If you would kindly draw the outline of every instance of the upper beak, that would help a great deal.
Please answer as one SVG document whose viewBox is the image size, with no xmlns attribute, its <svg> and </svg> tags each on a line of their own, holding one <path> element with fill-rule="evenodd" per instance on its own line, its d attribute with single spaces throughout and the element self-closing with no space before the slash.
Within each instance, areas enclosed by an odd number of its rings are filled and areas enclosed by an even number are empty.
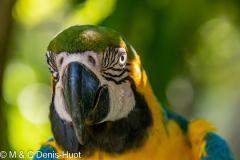
<svg viewBox="0 0 240 160">
<path fill-rule="evenodd" d="M 64 72 L 63 79 L 64 91 L 63 91 L 68 113 L 69 113 L 72 119 L 73 126 L 77 137 L 80 144 L 84 145 L 86 140 L 86 126 L 89 125 L 101 122 L 107 115 L 109 111 L 109 98 L 107 86 L 100 86 L 100 82 L 96 75 L 89 69 L 84 65 L 78 62 L 71 62 L 66 68 Z"/>
</svg>

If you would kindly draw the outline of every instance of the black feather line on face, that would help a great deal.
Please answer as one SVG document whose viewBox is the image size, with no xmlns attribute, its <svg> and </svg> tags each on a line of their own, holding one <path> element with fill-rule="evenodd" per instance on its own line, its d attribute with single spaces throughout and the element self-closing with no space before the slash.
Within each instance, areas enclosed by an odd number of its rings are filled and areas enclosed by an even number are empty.
<svg viewBox="0 0 240 160">
<path fill-rule="evenodd" d="M 58 72 L 57 66 L 56 65 L 55 58 L 54 54 L 50 51 L 46 53 L 47 61 L 48 67 L 49 65 L 50 69 L 49 67 L 50 71 Z"/>
<path fill-rule="evenodd" d="M 103 72 L 110 70 L 117 71 L 122 71 L 124 69 L 122 68 L 118 69 L 120 68 L 109 67 L 100 71 Z"/>
<path fill-rule="evenodd" d="M 104 73 L 104 75 L 116 78 L 120 77 L 126 72 L 130 72 L 130 70 L 126 69 L 123 70 L 119 73 L 121 74 L 113 74 L 106 72 L 102 72 L 103 75 Z"/>
<path fill-rule="evenodd" d="M 117 85 L 121 84 L 127 81 L 128 79 L 131 83 L 132 81 L 132 80 L 130 76 L 127 76 L 119 80 L 118 81 L 113 78 L 105 76 L 106 75 L 101 75 L 108 81 L 112 81 L 113 82 Z"/>
<path fill-rule="evenodd" d="M 65 123 L 60 118 L 56 112 L 53 104 L 51 104 L 50 114 L 50 118 L 52 126 L 52 130 L 55 138 L 57 142 L 63 150 L 74 152 L 79 152 L 80 150 L 82 156 L 88 156 L 92 154 L 96 149 L 111 153 L 118 154 L 142 146 L 146 140 L 148 136 L 147 129 L 151 126 L 153 122 L 151 112 L 143 95 L 139 94 L 136 90 L 135 86 L 132 85 L 132 89 L 136 100 L 136 104 L 133 110 L 129 113 L 128 117 L 112 122 L 109 121 L 89 126 L 86 129 L 86 141 L 85 145 L 80 145 L 77 139 L 72 125 Z"/>
<path fill-rule="evenodd" d="M 108 70 L 110 66 L 111 68 L 112 66 L 112 68 L 119 63 L 119 59 L 121 55 L 119 51 L 119 48 L 118 48 L 111 47 L 107 48 L 103 54 L 102 59 L 101 67 L 103 71 Z"/>
</svg>

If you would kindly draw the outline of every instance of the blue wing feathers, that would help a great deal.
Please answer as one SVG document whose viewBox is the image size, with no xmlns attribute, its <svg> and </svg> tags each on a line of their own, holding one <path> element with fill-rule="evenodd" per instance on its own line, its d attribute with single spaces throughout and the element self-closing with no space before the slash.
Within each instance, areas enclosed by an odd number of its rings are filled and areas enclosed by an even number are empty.
<svg viewBox="0 0 240 160">
<path fill-rule="evenodd" d="M 228 145 L 223 138 L 216 134 L 212 132 L 211 132 L 207 134 L 204 139 L 205 139 L 207 143 L 206 142 L 205 150 L 207 154 L 207 156 L 202 156 L 201 160 L 234 160 L 233 154 L 232 153 Z"/>
<path fill-rule="evenodd" d="M 56 151 L 52 146 L 48 145 L 43 145 L 35 154 L 33 158 L 31 159 L 34 160 L 57 160 L 59 159 L 54 157 L 56 157 L 54 153 L 58 153 Z M 52 138 L 47 141 L 53 141 L 53 138 Z"/>
<path fill-rule="evenodd" d="M 205 150 L 207 154 L 207 156 L 203 156 L 202 155 L 201 160 L 234 160 L 233 154 L 232 153 L 228 145 L 223 138 L 216 134 L 217 133 L 210 132 L 205 136 L 204 140 L 205 139 L 207 143 L 206 142 Z M 187 132 L 188 128 L 189 121 L 183 117 L 176 113 L 168 109 L 164 108 L 163 108 L 165 112 L 164 111 L 164 115 L 167 120 L 172 119 L 176 120 L 180 126 L 183 130 L 183 131 Z"/>
<path fill-rule="evenodd" d="M 185 118 L 178 114 L 170 110 L 165 108 L 166 114 L 167 117 L 165 117 L 167 120 L 172 119 L 174 119 L 180 126 L 183 131 L 187 132 L 188 128 L 189 121 Z"/>
</svg>

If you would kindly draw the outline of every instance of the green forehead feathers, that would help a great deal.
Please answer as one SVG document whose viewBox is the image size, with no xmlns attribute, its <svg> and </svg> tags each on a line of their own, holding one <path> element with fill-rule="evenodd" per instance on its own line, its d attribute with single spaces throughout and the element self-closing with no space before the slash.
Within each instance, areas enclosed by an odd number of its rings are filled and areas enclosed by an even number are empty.
<svg viewBox="0 0 240 160">
<path fill-rule="evenodd" d="M 128 53 L 128 56 L 132 57 L 135 53 L 134 49 L 128 43 L 120 34 L 113 30 L 112 29 L 98 26 L 90 25 L 77 25 L 70 27 L 67 29 L 62 31 L 53 38 L 48 47 L 48 51 L 52 51 L 55 54 L 59 54 L 60 52 L 77 53 L 87 51 L 94 51 L 98 53 L 102 53 L 108 47 L 121 47 L 125 48 Z"/>
</svg>

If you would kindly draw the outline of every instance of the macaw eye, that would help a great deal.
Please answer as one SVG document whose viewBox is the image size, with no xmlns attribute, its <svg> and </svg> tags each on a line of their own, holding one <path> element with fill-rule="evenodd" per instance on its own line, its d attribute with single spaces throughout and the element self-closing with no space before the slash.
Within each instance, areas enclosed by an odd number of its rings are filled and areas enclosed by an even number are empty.
<svg viewBox="0 0 240 160">
<path fill-rule="evenodd" d="M 127 54 L 126 53 L 122 53 L 119 59 L 119 63 L 121 66 L 125 66 L 127 59 Z"/>
</svg>

